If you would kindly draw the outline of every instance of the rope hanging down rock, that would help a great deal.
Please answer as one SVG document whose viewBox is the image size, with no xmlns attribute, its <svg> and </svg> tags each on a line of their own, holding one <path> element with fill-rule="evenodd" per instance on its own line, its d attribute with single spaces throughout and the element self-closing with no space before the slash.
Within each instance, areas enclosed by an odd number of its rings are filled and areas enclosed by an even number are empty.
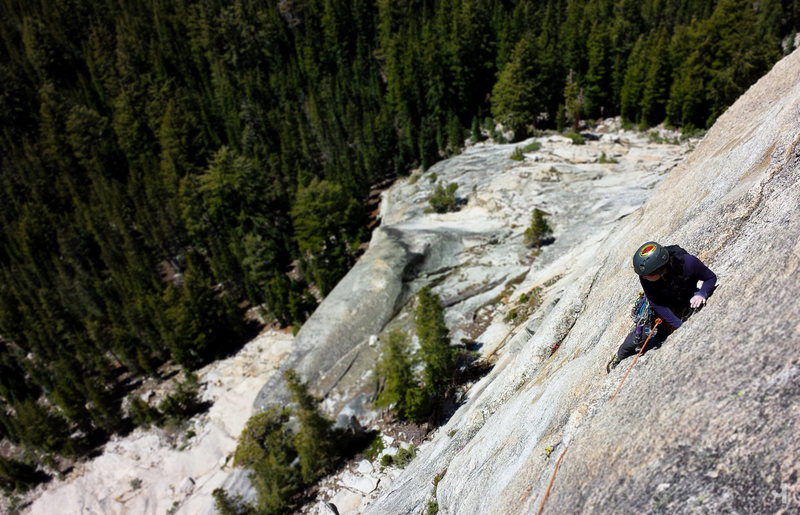
<svg viewBox="0 0 800 515">
<path fill-rule="evenodd" d="M 638 353 L 631 364 L 614 393 L 609 400 L 611 402 L 620 390 L 622 385 L 638 359 L 643 352 L 652 335 L 655 333 L 655 328 L 662 322 L 662 318 L 657 318 L 654 322 L 653 328 L 648 335 Z M 537 513 L 537 515 L 541 515 L 546 501 L 550 493 L 552 487 L 561 461 L 569 447 L 568 445 L 561 454 L 556 462 L 551 478 L 541 504 Z"/>
<path fill-rule="evenodd" d="M 569 445 L 567 445 L 564 450 L 561 454 L 556 462 L 555 467 L 546 491 L 539 509 L 536 515 L 541 515 L 546 501 L 549 495 L 551 489 L 553 485 L 555 479 L 556 473 L 559 467 L 561 461 L 569 447 Z"/>
</svg>

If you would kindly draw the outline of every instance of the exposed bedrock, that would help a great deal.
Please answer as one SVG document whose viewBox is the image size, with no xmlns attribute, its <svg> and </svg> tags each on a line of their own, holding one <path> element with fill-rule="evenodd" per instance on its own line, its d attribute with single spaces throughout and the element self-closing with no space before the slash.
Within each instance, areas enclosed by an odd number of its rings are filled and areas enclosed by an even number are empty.
<svg viewBox="0 0 800 515">
<path fill-rule="evenodd" d="M 800 215 L 800 50 L 781 61 L 722 116 L 690 156 L 666 177 L 642 208 L 622 220 L 572 266 L 571 281 L 533 335 L 518 333 L 514 352 L 502 352 L 493 371 L 471 389 L 468 400 L 431 441 L 422 446 L 416 460 L 368 507 L 367 513 L 419 513 L 431 499 L 433 477 L 447 470 L 436 490 L 439 513 L 530 513 L 539 510 L 558 457 L 568 445 L 545 506 L 545 513 L 795 512 L 800 508 L 800 306 Z M 629 358 L 607 376 L 603 366 L 630 328 L 628 309 L 640 286 L 629 265 L 634 249 L 649 239 L 679 244 L 703 259 L 719 276 L 719 286 L 706 307 L 675 332 L 661 348 L 642 355 L 613 402 L 610 398 L 631 362 Z M 548 349 L 558 342 L 558 350 L 550 357 Z"/>
<path fill-rule="evenodd" d="M 422 235 L 416 234 L 411 244 L 404 241 L 402 231 L 392 228 L 378 228 L 374 233 L 368 249 L 357 263 L 329 294 L 314 314 L 303 326 L 296 336 L 296 349 L 280 369 L 294 368 L 308 382 L 314 392 L 321 395 L 333 388 L 340 377 L 335 373 L 337 366 L 354 354 L 353 350 L 368 343 L 371 336 L 377 334 L 402 306 L 413 287 L 408 280 L 424 272 L 431 263 L 438 267 L 447 266 L 448 257 L 456 253 L 461 246 L 459 237 L 456 233 Z M 271 405 L 285 402 L 289 397 L 282 374 L 276 374 L 262 388 L 254 404 L 255 411 L 261 411 Z M 342 373 L 347 371 L 346 364 Z"/>
</svg>

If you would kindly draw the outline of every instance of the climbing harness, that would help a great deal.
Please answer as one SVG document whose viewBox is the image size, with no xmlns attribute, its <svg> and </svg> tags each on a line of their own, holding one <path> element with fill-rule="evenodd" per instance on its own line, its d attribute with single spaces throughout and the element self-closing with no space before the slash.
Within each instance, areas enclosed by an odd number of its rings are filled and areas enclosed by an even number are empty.
<svg viewBox="0 0 800 515">
<path fill-rule="evenodd" d="M 656 314 L 649 301 L 642 291 L 631 310 L 631 317 L 635 323 L 634 334 L 635 340 L 638 344 L 644 339 L 656 333 L 655 327 L 653 324 Z"/>
<path fill-rule="evenodd" d="M 661 318 L 656 318 L 656 319 L 653 325 L 653 329 L 648 335 L 641 347 L 638 353 L 623 377 L 620 383 L 614 393 L 609 400 L 609 402 L 612 401 L 619 391 L 622 385 L 635 364 L 638 359 L 643 352 L 652 335 L 656 333 L 655 328 L 662 322 Z"/>
</svg>

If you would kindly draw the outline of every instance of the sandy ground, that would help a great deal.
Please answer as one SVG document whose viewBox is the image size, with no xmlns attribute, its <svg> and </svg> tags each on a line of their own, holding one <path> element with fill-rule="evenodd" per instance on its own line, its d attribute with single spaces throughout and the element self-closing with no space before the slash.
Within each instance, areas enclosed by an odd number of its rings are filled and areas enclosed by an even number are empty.
<svg viewBox="0 0 800 515">
<path fill-rule="evenodd" d="M 178 438 L 177 444 L 172 444 L 163 431 L 157 429 L 135 430 L 131 435 L 110 441 L 101 456 L 87 463 L 79 464 L 66 479 L 49 483 L 25 512 L 33 514 L 111 514 L 180 513 L 191 514 L 205 512 L 213 502 L 211 494 L 228 476 L 237 438 L 251 414 L 253 401 L 259 389 L 292 350 L 293 339 L 290 333 L 267 330 L 246 345 L 234 356 L 207 366 L 198 372 L 199 381 L 203 384 L 202 399 L 214 403 L 208 412 L 193 419 L 185 431 L 194 431 L 196 435 L 187 439 L 185 435 Z"/>
</svg>

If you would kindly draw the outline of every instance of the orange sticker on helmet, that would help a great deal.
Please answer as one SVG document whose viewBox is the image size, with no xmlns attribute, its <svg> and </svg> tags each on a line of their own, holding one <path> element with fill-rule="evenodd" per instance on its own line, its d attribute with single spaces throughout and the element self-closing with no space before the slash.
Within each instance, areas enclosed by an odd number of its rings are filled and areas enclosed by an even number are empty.
<svg viewBox="0 0 800 515">
<path fill-rule="evenodd" d="M 645 246 L 640 250 L 639 254 L 641 257 L 645 257 L 651 253 L 656 249 L 656 245 L 650 244 Z"/>
</svg>

